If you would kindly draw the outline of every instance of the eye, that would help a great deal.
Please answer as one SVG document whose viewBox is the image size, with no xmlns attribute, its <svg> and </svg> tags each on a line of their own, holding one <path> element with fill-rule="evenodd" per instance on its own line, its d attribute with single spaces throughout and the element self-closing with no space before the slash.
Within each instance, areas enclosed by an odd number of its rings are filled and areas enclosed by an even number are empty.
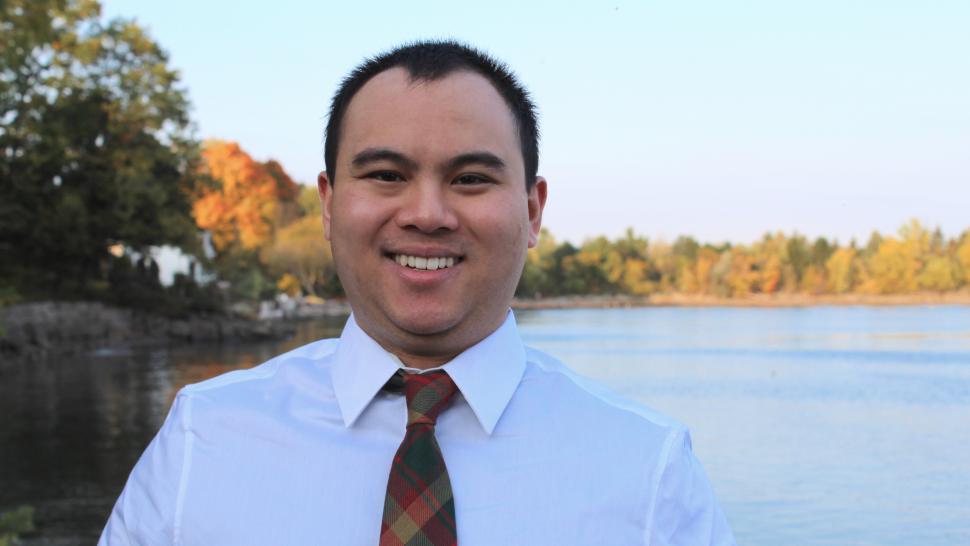
<svg viewBox="0 0 970 546">
<path fill-rule="evenodd" d="M 458 185 L 467 186 L 478 185 L 490 183 L 490 179 L 486 178 L 486 177 L 474 174 L 463 174 L 455 179 L 454 184 Z"/>
<path fill-rule="evenodd" d="M 395 172 L 389 171 L 376 171 L 366 175 L 366 179 L 367 178 L 375 179 L 384 182 L 396 182 L 403 181 L 403 177 Z"/>
</svg>

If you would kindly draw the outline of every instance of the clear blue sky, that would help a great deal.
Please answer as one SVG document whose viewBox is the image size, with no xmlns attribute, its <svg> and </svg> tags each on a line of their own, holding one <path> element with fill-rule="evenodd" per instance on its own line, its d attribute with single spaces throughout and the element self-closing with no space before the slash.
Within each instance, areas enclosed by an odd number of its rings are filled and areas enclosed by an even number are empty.
<svg viewBox="0 0 970 546">
<path fill-rule="evenodd" d="M 912 216 L 953 236 L 970 225 L 970 4 L 967 0 L 899 1 L 818 0 L 811 2 L 745 1 L 616 2 L 466 2 L 417 0 L 410 2 L 269 2 L 104 0 L 104 16 L 135 18 L 168 50 L 188 89 L 200 137 L 236 140 L 257 159 L 277 158 L 295 179 L 310 184 L 322 166 L 322 133 L 328 101 L 340 79 L 364 57 L 409 40 L 433 37 L 458 38 L 506 60 L 531 90 L 540 109 L 542 133 L 540 170 L 551 182 L 545 225 L 558 237 L 578 242 L 590 235 L 618 235 L 628 226 L 652 238 L 690 234 L 704 241 L 752 242 L 768 229 L 864 241 L 873 228 L 889 234 Z"/>
</svg>

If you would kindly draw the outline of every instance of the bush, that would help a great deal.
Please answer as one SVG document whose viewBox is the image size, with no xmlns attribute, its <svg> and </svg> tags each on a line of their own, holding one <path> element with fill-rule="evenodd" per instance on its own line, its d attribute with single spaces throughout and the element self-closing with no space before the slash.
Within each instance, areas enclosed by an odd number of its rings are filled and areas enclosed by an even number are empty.
<svg viewBox="0 0 970 546">
<path fill-rule="evenodd" d="M 11 546 L 18 543 L 18 538 L 21 533 L 27 533 L 35 530 L 34 519 L 35 508 L 28 505 L 24 505 L 10 511 L 0 514 L 0 546 Z"/>
</svg>

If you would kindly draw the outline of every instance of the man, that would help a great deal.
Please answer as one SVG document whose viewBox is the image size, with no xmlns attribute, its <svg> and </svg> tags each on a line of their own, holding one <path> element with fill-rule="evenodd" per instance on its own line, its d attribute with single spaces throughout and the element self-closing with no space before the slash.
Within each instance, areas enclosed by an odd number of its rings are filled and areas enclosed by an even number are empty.
<svg viewBox="0 0 970 546">
<path fill-rule="evenodd" d="M 465 46 L 445 41 L 408 45 L 365 62 L 344 81 L 332 103 L 326 141 L 326 172 L 319 176 L 324 229 L 353 312 L 340 339 L 315 342 L 249 370 L 233 372 L 181 390 L 162 429 L 134 469 L 102 536 L 101 544 L 292 544 L 391 545 L 734 544 L 731 534 L 681 425 L 577 378 L 555 359 L 522 345 L 509 306 L 529 248 L 537 242 L 548 183 L 537 175 L 537 121 L 528 95 L 504 66 Z"/>
</svg>

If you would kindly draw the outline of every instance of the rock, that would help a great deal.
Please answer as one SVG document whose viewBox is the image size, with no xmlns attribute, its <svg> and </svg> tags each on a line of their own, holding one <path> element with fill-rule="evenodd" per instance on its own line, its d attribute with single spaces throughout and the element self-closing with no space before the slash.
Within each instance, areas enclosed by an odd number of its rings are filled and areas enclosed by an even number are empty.
<svg viewBox="0 0 970 546">
<path fill-rule="evenodd" d="M 117 308 L 94 302 L 39 302 L 10 306 L 0 310 L 0 355 L 3 361 L 41 356 L 51 353 L 86 351 L 124 346 L 170 343 L 281 339 L 293 334 L 295 326 L 283 321 L 261 321 L 217 315 L 199 315 L 186 318 L 174 319 L 139 311 Z"/>
</svg>

